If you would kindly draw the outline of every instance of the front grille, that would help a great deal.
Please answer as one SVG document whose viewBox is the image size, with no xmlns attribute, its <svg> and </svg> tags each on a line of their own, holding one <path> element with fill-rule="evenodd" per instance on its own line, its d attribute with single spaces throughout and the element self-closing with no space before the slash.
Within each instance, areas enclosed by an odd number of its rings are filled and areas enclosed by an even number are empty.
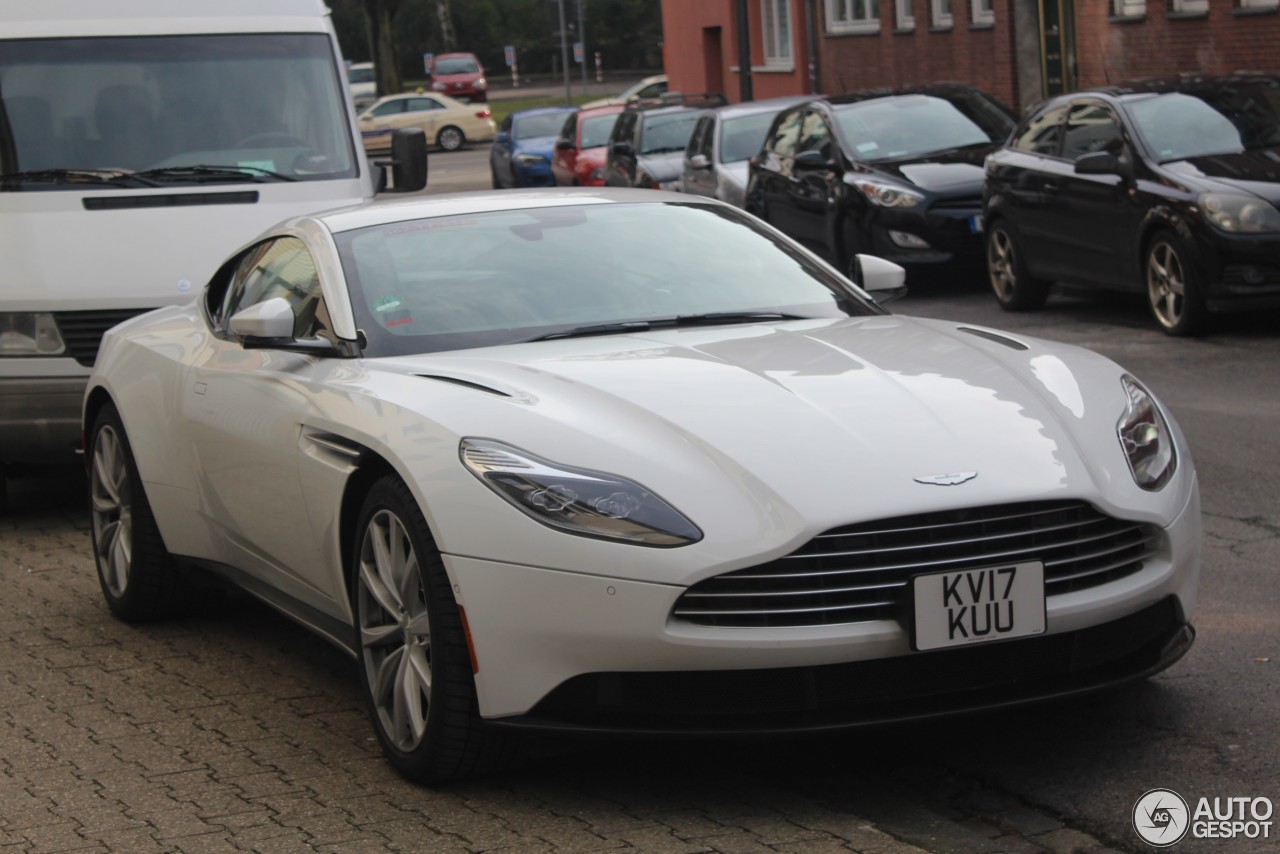
<svg viewBox="0 0 1280 854">
<path fill-rule="evenodd" d="M 69 353 L 79 364 L 90 367 L 94 364 L 101 340 L 105 332 L 116 325 L 142 313 L 148 309 L 111 309 L 101 310 L 60 312 L 55 313 L 56 321 Z"/>
<path fill-rule="evenodd" d="M 793 553 L 769 563 L 716 576 L 693 585 L 676 602 L 673 617 L 700 625 L 724 627 L 763 627 L 837 625 L 885 619 L 903 619 L 910 604 L 910 579 L 920 573 L 1036 561 L 1044 563 L 1046 596 L 1093 587 L 1135 573 L 1151 553 L 1159 531 L 1152 526 L 1111 518 L 1082 502 L 1060 501 L 1005 505 L 913 515 L 838 528 L 819 535 Z"/>
</svg>

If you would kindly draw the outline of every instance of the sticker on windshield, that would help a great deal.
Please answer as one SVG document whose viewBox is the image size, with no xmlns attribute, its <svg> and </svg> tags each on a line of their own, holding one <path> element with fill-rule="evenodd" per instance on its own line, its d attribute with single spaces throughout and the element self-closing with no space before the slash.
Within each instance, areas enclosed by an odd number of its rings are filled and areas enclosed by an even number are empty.
<svg viewBox="0 0 1280 854">
<path fill-rule="evenodd" d="M 855 147 L 859 154 L 865 154 L 873 152 L 878 149 L 878 144 L 872 140 L 867 142 L 859 143 Z"/>
<path fill-rule="evenodd" d="M 384 312 L 394 310 L 402 304 L 398 298 L 391 296 L 379 299 L 374 305 L 375 312 Z"/>
</svg>

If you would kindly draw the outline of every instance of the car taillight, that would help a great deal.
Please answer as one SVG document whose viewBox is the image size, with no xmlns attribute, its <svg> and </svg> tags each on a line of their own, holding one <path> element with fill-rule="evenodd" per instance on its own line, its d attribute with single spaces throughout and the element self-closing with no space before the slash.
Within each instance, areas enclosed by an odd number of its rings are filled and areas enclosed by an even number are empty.
<svg viewBox="0 0 1280 854">
<path fill-rule="evenodd" d="M 475 113 L 476 118 L 483 119 L 489 119 L 491 116 L 491 111 L 488 107 L 482 110 Z"/>
</svg>

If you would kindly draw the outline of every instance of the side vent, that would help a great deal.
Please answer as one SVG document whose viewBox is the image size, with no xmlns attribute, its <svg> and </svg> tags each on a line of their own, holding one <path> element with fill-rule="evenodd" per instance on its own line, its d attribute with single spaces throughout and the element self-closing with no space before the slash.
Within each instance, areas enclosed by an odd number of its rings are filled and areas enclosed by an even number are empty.
<svg viewBox="0 0 1280 854">
<path fill-rule="evenodd" d="M 418 376 L 422 378 L 451 384 L 507 398 L 514 397 L 511 393 L 486 385 L 476 382 L 466 380 L 456 377 L 442 375 L 420 374 Z"/>
<path fill-rule="evenodd" d="M 990 330 L 961 326 L 956 328 L 962 332 L 982 338 L 1018 351 L 1025 351 L 1029 349 L 1028 346 L 1016 340 Z"/>
</svg>

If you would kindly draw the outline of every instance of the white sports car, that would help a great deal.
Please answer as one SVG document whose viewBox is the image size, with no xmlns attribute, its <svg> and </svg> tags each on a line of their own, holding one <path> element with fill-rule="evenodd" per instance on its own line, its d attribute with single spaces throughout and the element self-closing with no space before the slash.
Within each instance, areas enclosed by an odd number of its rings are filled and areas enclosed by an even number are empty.
<svg viewBox="0 0 1280 854">
<path fill-rule="evenodd" d="M 873 298 L 901 285 L 901 268 L 864 256 L 862 290 L 760 221 L 716 201 L 650 191 L 543 191 L 413 199 L 291 219 L 230 257 L 195 303 L 153 311 L 107 334 L 84 402 L 94 543 L 104 596 L 116 615 L 131 620 L 172 616 L 200 596 L 201 569 L 221 574 L 347 650 L 357 659 L 375 730 L 393 766 L 411 779 L 434 780 L 483 773 L 505 762 L 523 730 L 707 733 L 796 732 L 915 718 L 1072 694 L 1150 675 L 1174 663 L 1191 645 L 1201 542 L 1198 488 L 1187 445 L 1174 421 L 1137 379 L 1093 352 L 962 324 L 889 315 Z"/>
</svg>

